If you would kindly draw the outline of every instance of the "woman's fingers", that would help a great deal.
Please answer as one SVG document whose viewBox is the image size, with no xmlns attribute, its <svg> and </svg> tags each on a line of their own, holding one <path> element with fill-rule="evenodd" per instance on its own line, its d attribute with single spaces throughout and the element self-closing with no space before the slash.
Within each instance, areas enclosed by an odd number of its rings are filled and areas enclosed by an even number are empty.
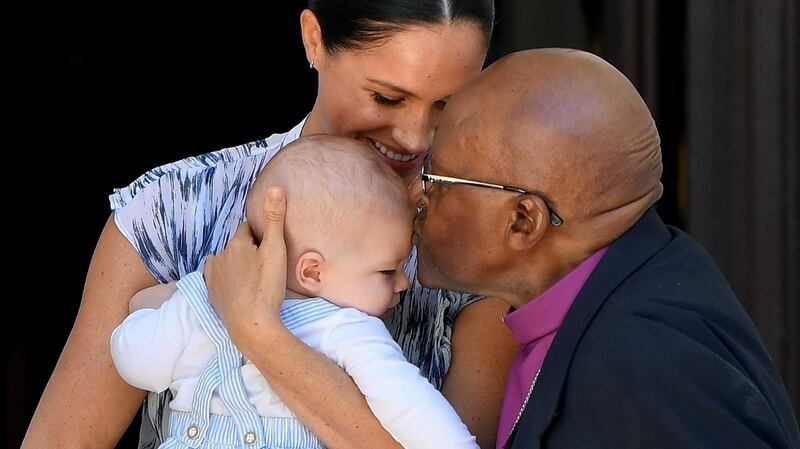
<svg viewBox="0 0 800 449">
<path fill-rule="evenodd" d="M 285 198 L 282 189 L 272 188 L 264 195 L 263 204 L 259 211 L 263 216 L 251 217 L 251 223 L 260 225 L 263 229 L 252 230 L 249 223 L 241 224 L 220 255 L 207 257 L 204 273 L 211 303 L 226 326 L 231 337 L 244 352 L 252 334 L 265 326 L 280 325 L 279 311 L 285 295 L 286 279 L 286 249 L 283 230 L 286 208 Z M 262 238 L 259 244 L 254 243 L 254 235 L 261 234 Z"/>
<path fill-rule="evenodd" d="M 234 236 L 227 244 L 225 248 L 220 254 L 207 256 L 204 272 L 204 277 L 209 294 L 209 298 L 212 306 L 223 321 L 226 321 L 226 308 L 236 308 L 236 303 L 240 301 L 239 295 L 248 295 L 247 288 L 253 289 L 252 285 L 259 278 L 258 267 L 257 248 L 253 242 L 253 236 L 248 223 L 241 223 Z"/>
<path fill-rule="evenodd" d="M 282 301 L 285 292 L 287 265 L 286 245 L 284 238 L 284 224 L 286 212 L 286 202 L 283 190 L 276 187 L 271 187 L 264 196 L 263 205 L 263 236 L 258 248 L 259 257 L 263 265 L 262 269 L 267 277 L 265 281 L 269 283 L 265 286 L 271 296 L 279 297 Z"/>
</svg>

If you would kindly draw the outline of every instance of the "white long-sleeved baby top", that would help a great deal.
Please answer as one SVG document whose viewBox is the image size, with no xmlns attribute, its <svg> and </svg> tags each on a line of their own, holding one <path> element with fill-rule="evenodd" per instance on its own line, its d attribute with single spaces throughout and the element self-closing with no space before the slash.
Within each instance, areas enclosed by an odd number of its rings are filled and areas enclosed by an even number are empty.
<svg viewBox="0 0 800 449">
<path fill-rule="evenodd" d="M 158 309 L 141 309 L 130 314 L 111 336 L 111 355 L 120 375 L 133 386 L 155 392 L 171 389 L 172 395 L 169 437 L 161 447 L 170 447 L 170 441 L 181 440 L 192 447 L 244 441 L 250 447 L 322 447 L 278 397 L 254 365 L 241 356 L 208 302 L 208 296 L 201 272 L 196 272 L 183 277 L 172 297 Z M 372 411 L 389 433 L 405 448 L 478 448 L 475 439 L 443 396 L 403 356 L 401 349 L 391 337 L 381 320 L 352 308 L 341 308 L 321 298 L 301 300 L 285 300 L 281 308 L 281 318 L 288 329 L 300 339 L 345 369 L 365 396 Z"/>
</svg>

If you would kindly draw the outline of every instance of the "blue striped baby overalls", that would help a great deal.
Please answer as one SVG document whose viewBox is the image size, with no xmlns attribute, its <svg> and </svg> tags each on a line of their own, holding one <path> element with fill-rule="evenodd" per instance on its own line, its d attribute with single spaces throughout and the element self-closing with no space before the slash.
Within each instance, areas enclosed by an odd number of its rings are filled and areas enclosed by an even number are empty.
<svg viewBox="0 0 800 449">
<path fill-rule="evenodd" d="M 320 442 L 298 419 L 281 417 L 261 417 L 248 398 L 240 371 L 243 361 L 242 355 L 230 339 L 226 330 L 208 302 L 208 296 L 201 272 L 194 272 L 184 277 L 176 286 L 183 293 L 203 330 L 214 344 L 216 351 L 210 363 L 202 370 L 194 393 L 191 412 L 171 411 L 167 440 L 159 448 L 187 448 L 254 449 L 258 448 L 307 449 L 325 448 Z M 226 416 L 210 414 L 211 397 L 215 391 L 231 414 Z M 287 314 L 300 319 L 303 314 L 298 310 Z M 326 314 L 331 313 L 332 304 L 328 303 Z M 306 321 L 311 317 L 306 316 L 301 321 Z"/>
</svg>

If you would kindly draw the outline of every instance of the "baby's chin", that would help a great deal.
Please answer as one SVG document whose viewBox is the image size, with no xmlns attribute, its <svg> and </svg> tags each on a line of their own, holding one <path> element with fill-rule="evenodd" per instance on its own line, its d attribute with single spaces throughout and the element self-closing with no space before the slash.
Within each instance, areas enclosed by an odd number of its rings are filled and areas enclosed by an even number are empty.
<svg viewBox="0 0 800 449">
<path fill-rule="evenodd" d="M 396 309 L 392 308 L 387 310 L 381 315 L 377 317 L 382 320 L 387 327 L 389 326 L 394 316 L 394 312 L 395 310 Z"/>
</svg>

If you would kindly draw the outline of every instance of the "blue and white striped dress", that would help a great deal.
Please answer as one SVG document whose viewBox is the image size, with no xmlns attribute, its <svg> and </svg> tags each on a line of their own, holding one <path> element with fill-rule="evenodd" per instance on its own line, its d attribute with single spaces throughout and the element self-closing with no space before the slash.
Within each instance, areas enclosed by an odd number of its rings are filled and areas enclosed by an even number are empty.
<svg viewBox="0 0 800 449">
<path fill-rule="evenodd" d="M 109 198 L 117 227 L 132 244 L 153 276 L 161 283 L 176 280 L 200 268 L 205 256 L 220 252 L 233 236 L 238 225 L 244 221 L 245 199 L 258 174 L 274 155 L 286 145 L 299 137 L 304 121 L 287 133 L 273 135 L 265 139 L 185 159 L 150 170 L 125 188 L 115 190 Z M 422 288 L 416 278 L 415 251 L 406 265 L 412 287 L 403 296 L 387 325 L 409 361 L 420 368 L 422 374 L 439 389 L 449 367 L 451 355 L 451 335 L 456 316 L 462 308 L 479 298 L 475 296 Z M 160 394 L 149 394 L 145 401 L 139 447 L 145 449 L 157 448 L 163 439 L 167 421 L 169 392 Z"/>
</svg>

